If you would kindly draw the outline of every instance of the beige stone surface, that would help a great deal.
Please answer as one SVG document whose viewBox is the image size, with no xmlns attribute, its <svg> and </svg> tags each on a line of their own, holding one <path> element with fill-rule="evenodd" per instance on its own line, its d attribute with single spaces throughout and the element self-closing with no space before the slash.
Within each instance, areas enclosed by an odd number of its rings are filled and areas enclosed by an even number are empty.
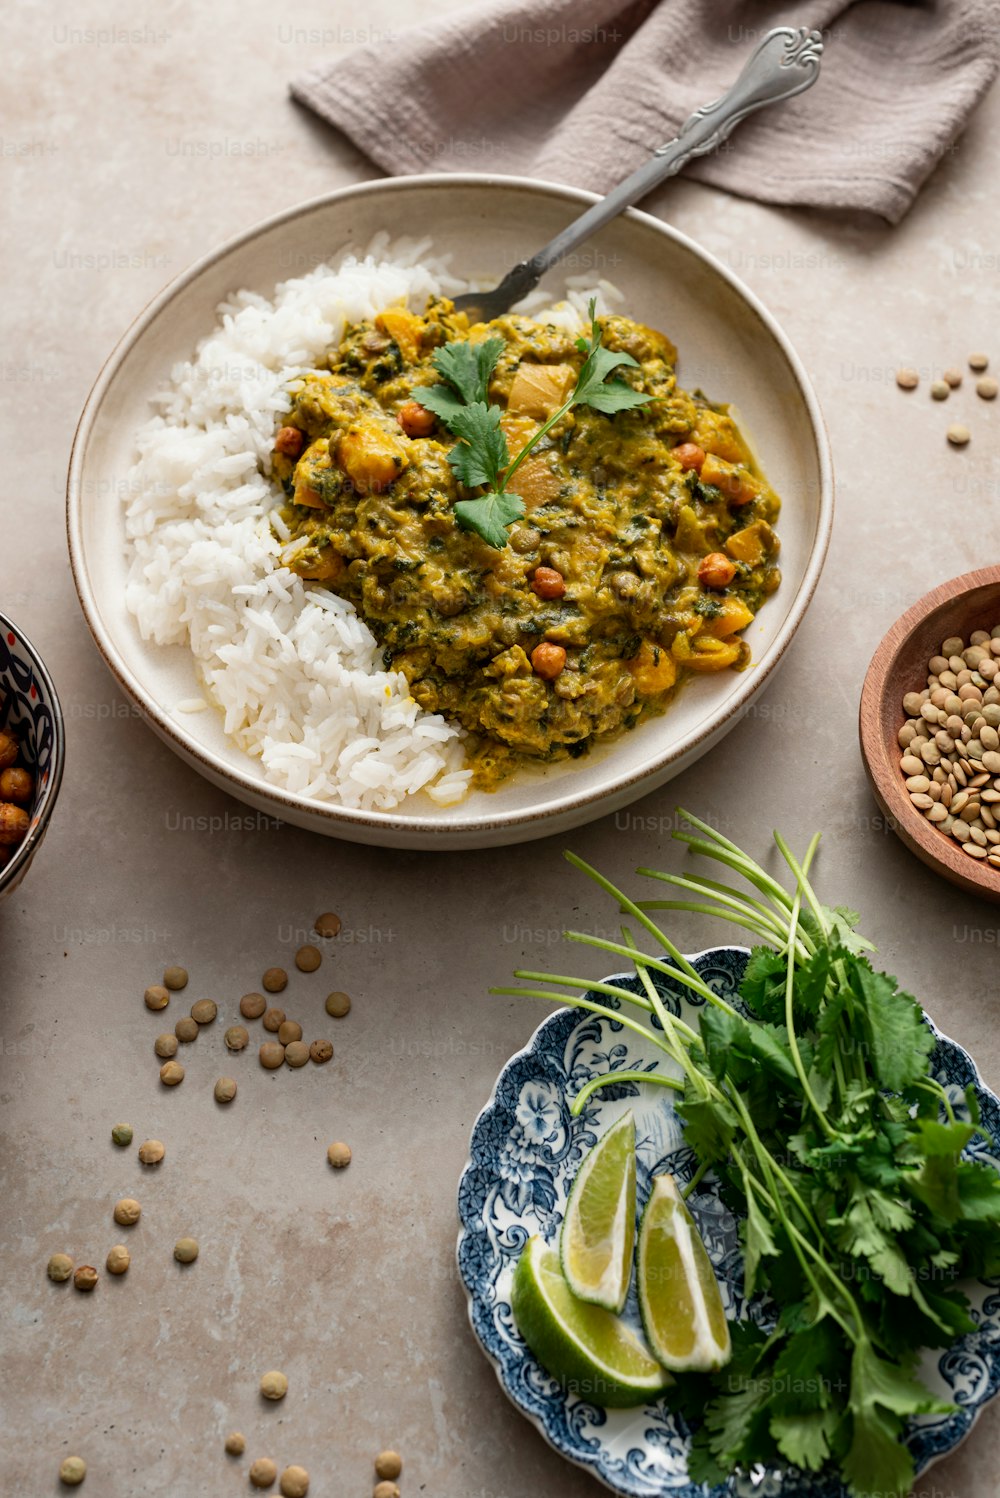
<svg viewBox="0 0 1000 1498">
<path fill-rule="evenodd" d="M 504 1061 L 529 1035 L 540 1014 L 485 992 L 520 962 L 553 963 L 559 927 L 609 923 L 608 906 L 566 869 L 552 841 L 477 856 L 397 854 L 339 844 L 261 819 L 184 768 L 126 705 L 92 646 L 73 594 L 63 538 L 62 489 L 74 422 L 101 361 L 146 300 L 191 260 L 258 218 L 371 172 L 355 150 L 287 100 L 285 82 L 319 53 L 375 37 L 388 46 L 409 8 L 400 0 L 355 7 L 304 0 L 291 11 L 253 0 L 46 7 L 13 1 L 5 7 L 3 180 L 0 606 L 35 639 L 56 677 L 68 721 L 68 768 L 57 814 L 27 882 L 0 910 L 0 1472 L 6 1493 L 53 1494 L 64 1455 L 85 1456 L 88 1492 L 107 1498 L 180 1498 L 245 1491 L 248 1463 L 261 1454 L 309 1468 L 316 1497 L 368 1493 L 380 1448 L 404 1454 L 403 1493 L 465 1498 L 598 1494 L 597 1485 L 558 1459 L 504 1399 L 468 1330 L 454 1266 L 455 1192 L 472 1122 Z M 832 435 L 840 505 L 826 577 L 782 675 L 743 725 L 701 764 L 629 811 L 572 834 L 573 847 L 622 880 L 638 862 L 680 864 L 668 835 L 679 800 L 761 852 L 774 824 L 800 844 L 817 825 L 827 833 L 817 875 L 824 894 L 858 905 L 886 963 L 1000 1086 L 997 957 L 1000 911 L 941 884 L 886 830 L 868 794 L 854 737 L 858 693 L 867 661 L 886 626 L 926 588 L 997 555 L 998 410 L 976 400 L 969 379 L 943 408 L 929 402 L 926 379 L 983 345 L 998 360 L 1000 100 L 994 95 L 936 174 L 900 229 L 762 208 L 688 183 L 662 190 L 654 205 L 741 275 L 781 319 L 814 377 Z M 337 1049 L 331 1065 L 270 1074 L 222 1044 L 240 995 L 279 961 L 293 972 L 281 1006 Z M 989 1410 L 963 1448 L 920 1481 L 921 1498 L 993 1493 L 1000 1450 L 1000 1408 Z M 153 1038 L 203 995 L 217 1000 L 220 1017 L 184 1050 L 185 1083 L 160 1087 Z M 98 1265 L 126 1234 L 131 1270 L 85 1297 L 44 1277 L 52 1251 Z M 290 958 L 319 912 L 333 909 L 345 924 L 315 975 L 295 973 Z M 162 1016 L 145 1010 L 141 993 L 173 961 L 188 966 L 192 982 Z M 693 915 L 674 922 L 679 944 L 694 950 L 717 934 Z M 265 1407 L 256 1387 L 269 1368 L 287 1372 L 288 1398 Z M 141 1223 L 125 1230 L 112 1223 L 113 1202 L 129 1194 L 143 1203 Z M 351 1016 L 330 1021 L 322 1000 L 335 987 L 353 994 Z M 896 391 L 891 373 L 906 362 L 925 374 L 915 396 Z M 165 1162 L 144 1170 L 134 1149 L 150 1136 L 166 1142 Z M 943 432 L 957 418 L 973 428 L 968 450 L 949 450 Z M 240 1093 L 225 1110 L 211 1096 L 218 1075 L 237 1077 Z M 336 1138 L 352 1145 L 352 1166 L 333 1173 L 325 1149 Z M 199 1239 L 197 1263 L 177 1265 L 172 1246 L 184 1234 Z M 248 1436 L 245 1459 L 227 1458 L 222 1441 L 234 1427 Z M 131 1121 L 136 1143 L 118 1151 L 109 1129 Z"/>
</svg>

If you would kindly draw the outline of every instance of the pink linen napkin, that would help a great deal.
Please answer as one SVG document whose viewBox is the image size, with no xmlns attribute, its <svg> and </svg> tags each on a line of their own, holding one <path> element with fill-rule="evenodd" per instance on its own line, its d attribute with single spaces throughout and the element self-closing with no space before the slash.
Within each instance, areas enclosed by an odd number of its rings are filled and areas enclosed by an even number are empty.
<svg viewBox="0 0 1000 1498">
<path fill-rule="evenodd" d="M 719 153 L 693 161 L 687 173 L 722 189 L 767 202 L 870 211 L 896 223 L 943 155 L 951 150 L 1000 64 L 1000 2 L 994 0 L 813 0 L 808 4 L 776 4 L 758 0 L 490 0 L 367 44 L 294 80 L 291 93 L 349 136 L 362 151 L 390 174 L 470 170 L 528 175 L 606 192 L 672 136 L 692 111 L 727 88 L 762 34 L 777 24 L 822 29 L 825 42 L 821 75 L 814 87 L 799 97 L 764 111 L 739 126 Z"/>
</svg>

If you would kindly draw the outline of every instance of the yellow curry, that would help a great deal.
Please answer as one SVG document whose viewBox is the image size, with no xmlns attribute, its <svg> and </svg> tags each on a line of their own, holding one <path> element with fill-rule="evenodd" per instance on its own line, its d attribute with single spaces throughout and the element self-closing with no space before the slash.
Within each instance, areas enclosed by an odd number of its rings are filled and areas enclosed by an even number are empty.
<svg viewBox="0 0 1000 1498">
<path fill-rule="evenodd" d="M 447 461 L 455 438 L 414 396 L 439 379 L 431 359 L 447 342 L 501 335 L 505 344 L 488 385 L 513 459 L 564 402 L 584 362 L 573 333 L 516 313 L 474 327 L 444 299 L 432 299 L 422 316 L 397 307 L 349 328 L 323 368 L 302 378 L 274 444 L 273 472 L 288 496 L 281 515 L 290 535 L 283 557 L 289 568 L 354 602 L 382 648 L 385 665 L 403 672 L 418 703 L 469 730 L 476 784 L 491 789 L 525 757 L 546 762 L 571 756 L 663 709 L 689 674 L 743 668 L 750 657 L 741 633 L 780 580 L 774 523 L 779 505 L 727 410 L 680 388 L 675 375 L 676 350 L 665 336 L 621 315 L 600 318 L 602 345 L 636 360 L 616 373 L 651 398 L 646 405 L 609 415 L 585 405 L 572 408 L 523 460 L 512 484 L 526 507 L 501 550 L 456 523 L 454 504 L 470 497 Z"/>
</svg>

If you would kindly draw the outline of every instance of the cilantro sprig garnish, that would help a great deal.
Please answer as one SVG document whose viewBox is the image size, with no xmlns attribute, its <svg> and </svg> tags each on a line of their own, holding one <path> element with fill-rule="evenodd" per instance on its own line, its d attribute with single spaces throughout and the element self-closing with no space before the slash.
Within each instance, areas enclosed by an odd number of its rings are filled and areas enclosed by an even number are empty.
<svg viewBox="0 0 1000 1498">
<path fill-rule="evenodd" d="M 586 1083 L 571 1101 L 576 1116 L 599 1087 L 644 1084 L 671 1088 L 697 1165 L 684 1193 L 692 1192 L 709 1169 L 719 1177 L 726 1200 L 740 1206 L 745 1288 L 752 1312 L 732 1324 L 733 1360 L 717 1374 L 681 1376 L 671 1397 L 695 1430 L 688 1473 L 710 1486 L 758 1464 L 837 1470 L 853 1496 L 908 1494 L 915 1466 L 903 1439 L 910 1416 L 953 1411 L 914 1376 L 921 1348 L 946 1347 L 976 1328 L 958 1281 L 1000 1275 L 1000 1174 L 967 1154 L 978 1134 L 992 1155 L 997 1145 L 982 1131 L 973 1084 L 955 1099 L 932 1073 L 935 1038 L 916 1000 L 873 966 L 854 911 L 822 905 L 808 879 L 819 835 L 800 863 L 777 832 L 774 840 L 793 877 L 789 890 L 732 842 L 685 811 L 691 830 L 673 835 L 747 881 L 753 893 L 700 875 L 638 871 L 679 891 L 680 899 L 634 901 L 582 860 L 568 854 L 662 949 L 658 959 L 641 953 L 627 924 L 620 943 L 572 931 L 566 937 L 626 958 L 636 969 L 639 993 L 619 984 L 527 971 L 516 977 L 554 986 L 495 989 L 574 1005 L 639 1031 L 676 1067 L 676 1073 L 613 1070 Z M 740 1009 L 716 992 L 649 916 L 660 909 L 697 911 L 733 922 L 757 939 L 739 985 Z M 671 1011 L 669 996 L 679 986 L 703 1001 L 696 1028 Z"/>
<path fill-rule="evenodd" d="M 454 507 L 457 523 L 499 550 L 507 545 L 507 528 L 525 513 L 524 500 L 509 486 L 516 471 L 545 435 L 576 405 L 586 404 L 609 415 L 644 404 L 652 398 L 618 380 L 606 379 L 619 366 L 639 367 L 632 355 L 603 348 L 594 298 L 588 308 L 592 336 L 575 340 L 577 347 L 586 357 L 575 386 L 564 404 L 534 433 L 512 462 L 501 422 L 502 408 L 489 402 L 488 389 L 492 374 L 506 345 L 503 338 L 495 334 L 479 342 L 452 341 L 436 351 L 431 361 L 444 382 L 412 391 L 413 399 L 437 416 L 458 440 L 447 458 L 457 479 L 468 489 L 485 488 L 486 492 L 472 499 L 457 501 Z"/>
</svg>

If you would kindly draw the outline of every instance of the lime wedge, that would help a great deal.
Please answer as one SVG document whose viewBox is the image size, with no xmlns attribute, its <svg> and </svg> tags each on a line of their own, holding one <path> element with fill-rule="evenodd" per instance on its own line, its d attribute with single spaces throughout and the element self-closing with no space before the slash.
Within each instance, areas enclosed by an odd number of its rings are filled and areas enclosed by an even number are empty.
<svg viewBox="0 0 1000 1498">
<path fill-rule="evenodd" d="M 635 1233 L 636 1187 L 635 1129 L 632 1112 L 628 1112 L 604 1135 L 583 1160 L 570 1193 L 560 1239 L 560 1261 L 568 1285 L 578 1298 L 617 1313 L 624 1307 L 631 1275 Z"/>
<path fill-rule="evenodd" d="M 642 1321 L 650 1347 L 661 1364 L 674 1372 L 709 1371 L 722 1367 L 731 1357 L 730 1336 L 716 1276 L 694 1221 L 670 1174 L 657 1176 L 640 1225 L 637 1267 L 638 1296 Z"/>
<path fill-rule="evenodd" d="M 538 1235 L 528 1240 L 515 1269 L 511 1301 L 517 1326 L 535 1357 L 568 1393 L 573 1393 L 593 1404 L 610 1407 L 626 1407 L 654 1401 L 672 1381 L 635 1333 L 613 1313 L 578 1300 L 569 1289 L 561 1270 L 558 1256 Z"/>
</svg>

